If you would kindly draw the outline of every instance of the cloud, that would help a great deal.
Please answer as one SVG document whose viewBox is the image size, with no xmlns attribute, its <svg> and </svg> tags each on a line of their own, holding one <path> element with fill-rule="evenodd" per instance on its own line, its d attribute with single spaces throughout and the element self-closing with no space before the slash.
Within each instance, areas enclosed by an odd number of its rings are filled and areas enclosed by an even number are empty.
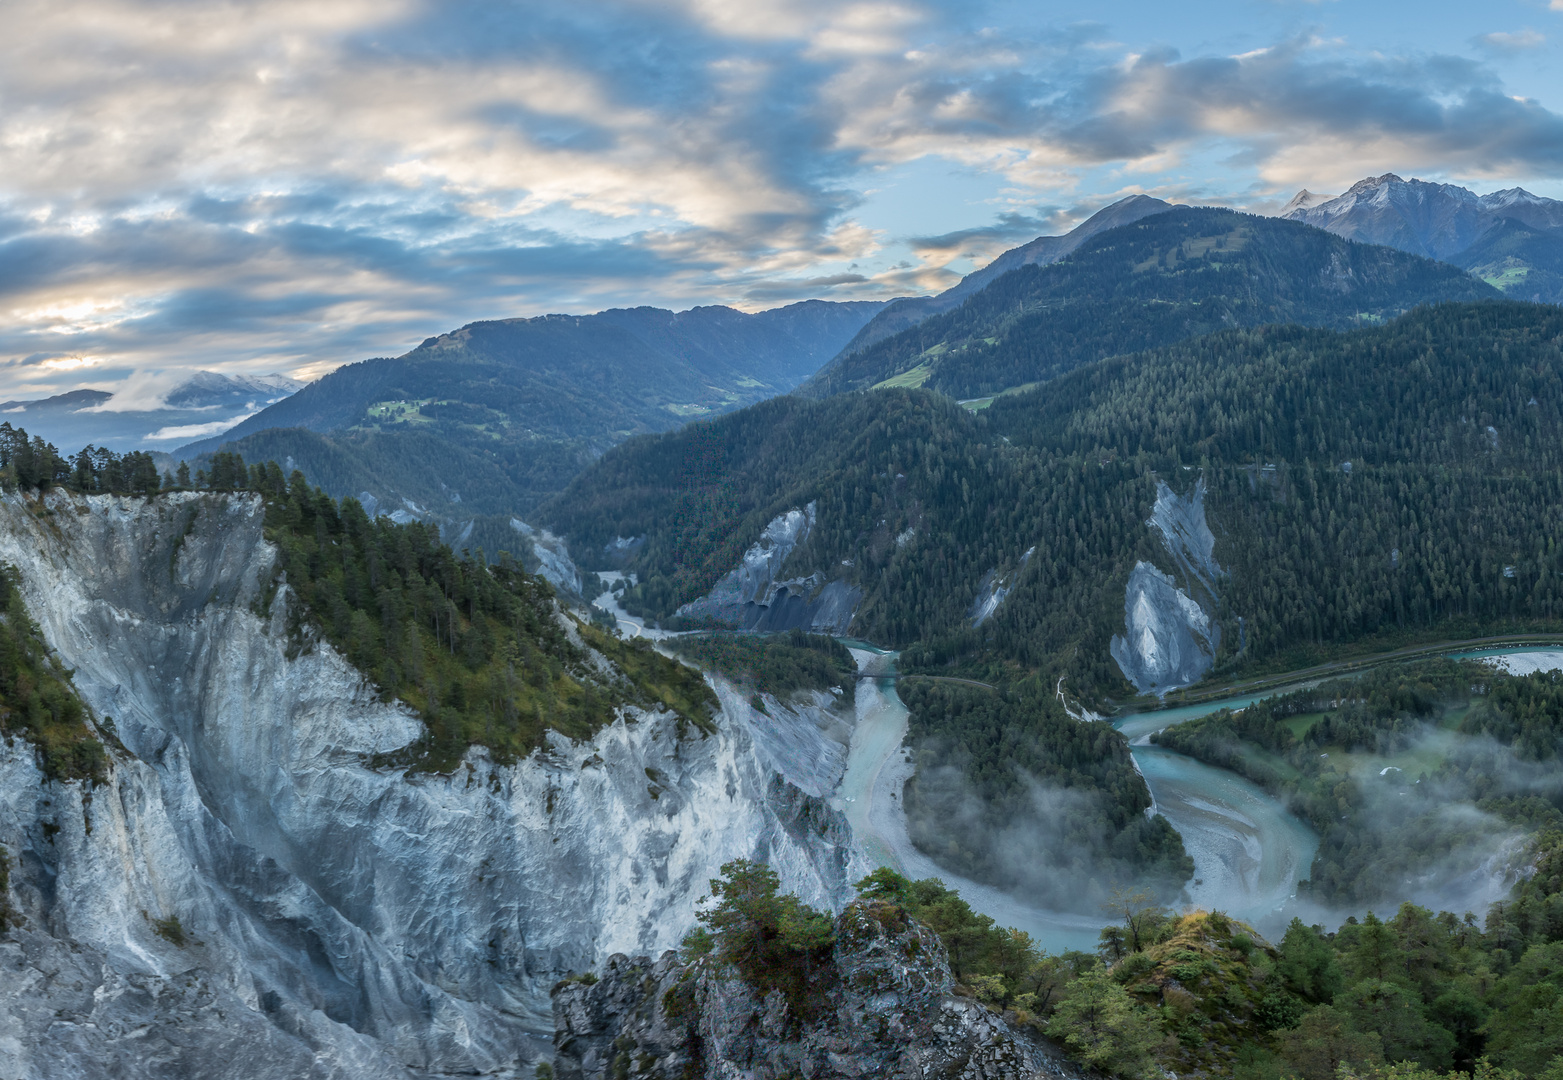
<svg viewBox="0 0 1563 1080">
<path fill-rule="evenodd" d="M 144 436 L 147 441 L 195 440 L 219 434 L 228 430 L 255 414 L 251 412 L 225 420 L 193 425 L 166 426 Z"/>
<path fill-rule="evenodd" d="M 1332 43 L 1301 37 L 1238 56 L 1182 57 L 1171 49 L 1150 50 L 1114 63 L 1090 63 L 1082 50 L 1039 41 L 1024 50 L 1033 63 L 1006 62 L 1006 54 L 1021 51 L 1015 42 L 953 44 L 942 56 L 930 52 L 855 69 L 831 88 L 840 98 L 846 131 L 867 157 L 892 163 L 935 152 L 1004 172 L 1020 184 L 1055 186 L 1071 171 L 1111 163 L 1149 171 L 1164 170 L 1200 148 L 1225 143 L 1271 187 L 1297 181 L 1344 185 L 1390 160 L 1417 171 L 1477 175 L 1554 173 L 1563 162 L 1563 119 L 1535 102 L 1512 98 L 1489 68 L 1458 56 L 1400 58 L 1350 55 Z M 1319 177 L 1322 160 L 1330 175 Z"/>
<path fill-rule="evenodd" d="M 1238 190 L 1259 197 L 1305 185 L 1330 191 L 1386 169 L 1465 177 L 1555 174 L 1563 161 L 1563 120 L 1539 103 L 1512 98 L 1491 66 L 1462 57 L 1380 55 L 1300 36 L 1230 57 L 1123 46 L 1105 26 L 987 26 L 988 8 L 926 0 L 761 0 L 737 8 L 724 0 L 542 0 L 514 10 L 477 0 L 258 1 L 238 7 L 159 0 L 21 0 L 0 9 L 0 142 L 7 160 L 0 191 L 0 365 L 17 390 L 50 391 L 82 375 L 201 368 L 317 374 L 344 362 L 405 351 L 424 337 L 476 319 L 642 303 L 758 305 L 806 296 L 884 297 L 951 284 L 957 260 L 985 261 L 1007 246 L 1071 226 L 1092 197 L 1083 185 L 1155 189 L 1181 183 L 1181 164 L 1218 147 Z M 879 174 L 929 155 L 996 181 L 996 197 L 967 228 L 890 230 L 859 220 Z"/>
<path fill-rule="evenodd" d="M 1542 47 L 1546 41 L 1545 36 L 1537 31 L 1527 28 L 1517 32 L 1494 32 L 1478 36 L 1472 43 L 1488 49 L 1506 53 L 1531 50 Z"/>
<path fill-rule="evenodd" d="M 138 371 L 122 382 L 96 387 L 108 391 L 113 395 L 97 405 L 75 410 L 81 413 L 119 413 L 160 411 L 168 408 L 167 396 L 188 378 L 189 372 Z"/>
<path fill-rule="evenodd" d="M 1058 212 L 1035 214 L 1016 212 L 1005 212 L 991 225 L 968 228 L 931 236 L 913 236 L 906 239 L 914 250 L 921 252 L 962 252 L 974 246 L 989 246 L 995 242 L 1011 246 L 1017 242 L 1024 242 L 1044 234 L 1067 231 L 1066 216 Z"/>
<path fill-rule="evenodd" d="M 861 284 L 871 280 L 861 273 L 846 272 L 813 278 L 789 279 L 755 282 L 748 287 L 745 296 L 755 300 L 786 300 L 815 297 L 841 285 Z"/>
</svg>

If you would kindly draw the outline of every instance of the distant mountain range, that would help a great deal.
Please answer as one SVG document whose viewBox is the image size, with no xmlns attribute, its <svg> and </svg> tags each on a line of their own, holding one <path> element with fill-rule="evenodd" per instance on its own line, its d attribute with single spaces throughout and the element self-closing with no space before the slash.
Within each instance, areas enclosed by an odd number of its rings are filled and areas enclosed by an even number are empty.
<svg viewBox="0 0 1563 1080">
<path fill-rule="evenodd" d="M 1516 187 L 1479 196 L 1460 186 L 1405 179 L 1391 173 L 1358 181 L 1343 195 L 1333 197 L 1302 191 L 1282 210 L 1283 217 L 1322 228 L 1345 238 L 1387 246 L 1452 263 L 1487 281 L 1512 298 L 1552 303 L 1563 301 L 1563 201 L 1537 196 Z"/>
<path fill-rule="evenodd" d="M 796 390 L 813 397 L 885 386 L 928 387 L 981 406 L 988 398 L 1057 377 L 1092 360 L 1160 347 L 1230 328 L 1285 323 L 1342 329 L 1382 323 L 1422 304 L 1497 298 L 1553 299 L 1563 278 L 1563 204 L 1516 189 L 1479 197 L 1463 188 L 1385 176 L 1362 181 L 1341 197 L 1301 191 L 1279 220 L 1212 208 L 1177 207 L 1143 195 L 1109 205 L 1066 235 L 1042 237 L 1011 250 L 938 296 L 874 303 L 805 302 L 753 315 L 718 306 L 676 313 L 648 307 L 475 323 L 427 340 L 402 357 L 353 363 L 213 436 L 188 442 L 175 453 L 190 459 L 230 445 L 251 459 L 275 458 L 339 495 L 368 493 L 380 504 L 451 525 L 474 521 L 489 546 L 507 538 L 509 516 L 529 514 L 607 450 L 634 435 L 665 431 Z M 73 415 L 98 403 L 57 405 Z"/>
<path fill-rule="evenodd" d="M 215 438 L 182 446 L 178 455 L 191 458 L 232 443 L 247 457 L 286 459 L 337 495 L 368 491 L 391 505 L 408 498 L 432 513 L 520 513 L 564 486 L 573 475 L 607 449 L 633 434 L 662 431 L 788 392 L 839 351 L 882 306 L 880 302 L 835 303 L 813 300 L 750 315 L 727 307 L 701 307 L 678 313 L 649 307 L 611 310 L 588 316 L 558 315 L 475 323 L 427 340 L 402 357 L 348 364 Z"/>
<path fill-rule="evenodd" d="M 133 449 L 165 450 L 195 438 L 229 429 L 242 419 L 290 396 L 304 386 L 303 382 L 283 375 L 237 376 L 201 371 L 164 391 L 140 385 L 117 393 L 95 389 L 80 389 L 43 399 L 0 401 L 0 419 L 43 438 L 68 453 L 90 444 L 118 451 Z"/>
<path fill-rule="evenodd" d="M 1302 190 L 1281 210 L 1280 217 L 1318 227 L 1347 239 L 1384 246 L 1454 264 L 1516 299 L 1554 303 L 1563 302 L 1563 202 L 1513 188 L 1479 196 L 1465 188 L 1387 175 L 1362 180 L 1340 197 Z M 1176 209 L 1171 203 L 1137 194 L 1105 207 L 1067 234 L 1041 237 L 1008 251 L 938 296 L 905 298 L 890 302 L 843 348 L 842 357 L 861 352 L 928 319 L 959 307 L 1010 271 L 1029 266 L 1048 266 L 1070 256 L 1103 233 Z M 811 389 L 838 388 L 823 371 Z"/>
<path fill-rule="evenodd" d="M 1377 245 L 1353 244 L 1305 224 L 1211 208 L 1173 207 L 1137 196 L 1104 210 L 1069 237 L 1045 238 L 1008 253 L 995 262 L 1015 268 L 992 278 L 957 305 L 869 345 L 849 348 L 808 381 L 803 390 L 814 397 L 886 385 L 931 387 L 961 399 L 979 398 L 1051 378 L 1093 360 L 1160 346 L 1231 327 L 1284 323 L 1341 328 L 1379 323 L 1425 303 L 1498 297 L 1496 289 L 1451 266 Z M 1132 219 L 1079 240 L 1078 235 L 1095 221 L 1121 216 Z M 894 305 L 875 321 L 894 314 Z"/>
</svg>

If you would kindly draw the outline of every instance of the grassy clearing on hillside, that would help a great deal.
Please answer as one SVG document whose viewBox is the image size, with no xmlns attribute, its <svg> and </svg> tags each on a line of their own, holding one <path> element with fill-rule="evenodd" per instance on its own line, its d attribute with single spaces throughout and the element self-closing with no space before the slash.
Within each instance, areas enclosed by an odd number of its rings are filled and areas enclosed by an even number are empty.
<svg viewBox="0 0 1563 1080">
<path fill-rule="evenodd" d="M 880 390 L 890 388 L 902 388 L 915 389 L 921 387 L 933 375 L 933 368 L 930 361 L 925 360 L 913 368 L 886 379 L 874 385 L 871 389 Z"/>
</svg>

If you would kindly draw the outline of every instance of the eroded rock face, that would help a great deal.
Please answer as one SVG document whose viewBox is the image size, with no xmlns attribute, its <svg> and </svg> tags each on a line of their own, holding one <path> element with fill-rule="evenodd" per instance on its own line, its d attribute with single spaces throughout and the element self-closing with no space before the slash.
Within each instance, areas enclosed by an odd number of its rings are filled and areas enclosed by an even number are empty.
<svg viewBox="0 0 1563 1080">
<path fill-rule="evenodd" d="M 1162 693 L 1197 682 L 1212 665 L 1221 640 L 1220 626 L 1213 618 L 1222 570 L 1213 557 L 1214 539 L 1204 512 L 1205 482 L 1201 478 L 1188 496 L 1178 496 L 1163 482 L 1158 482 L 1158 496 L 1146 525 L 1158 535 L 1177 572 L 1176 579 L 1145 560 L 1138 562 L 1130 574 L 1125 597 L 1125 633 L 1111 639 L 1110 652 L 1125 677 L 1142 693 Z"/>
<path fill-rule="evenodd" d="M 759 540 L 747 550 L 740 564 L 718 581 L 708 594 L 678 608 L 678 616 L 711 620 L 740 629 L 767 633 L 803 628 L 836 635 L 846 634 L 864 595 L 862 589 L 843 580 L 828 580 L 818 571 L 805 577 L 780 580 L 781 570 L 794 550 L 805 541 L 815 525 L 816 505 L 813 501 L 801 509 L 791 510 L 769 521 Z"/>
<path fill-rule="evenodd" d="M 1213 664 L 1217 639 L 1215 626 L 1205 611 L 1166 574 L 1143 560 L 1131 572 L 1125 598 L 1125 634 L 1112 638 L 1109 651 L 1125 676 L 1141 692 L 1163 693 L 1196 682 Z"/>
<path fill-rule="evenodd" d="M 804 1020 L 793 1016 L 779 991 L 760 999 L 750 987 L 703 959 L 686 966 L 670 951 L 657 960 L 612 956 L 598 983 L 562 983 L 554 993 L 556 1073 L 560 1080 L 609 1080 L 626 1077 L 770 1080 L 800 1075 L 814 1079 L 861 1077 L 1007 1080 L 1043 1076 L 1076 1077 L 1080 1074 L 1049 1045 L 972 1000 L 954 996 L 948 958 L 939 937 L 890 904 L 866 902 L 850 905 L 838 916 L 831 1009 L 824 1015 Z"/>
<path fill-rule="evenodd" d="M 529 1076 L 554 1027 L 548 988 L 566 972 L 593 967 L 615 952 L 659 951 L 675 944 L 693 921 L 694 904 L 724 861 L 745 856 L 773 864 L 786 886 L 819 907 L 839 908 L 847 896 L 848 830 L 838 814 L 779 774 L 757 747 L 744 698 L 723 688 L 716 735 L 680 734 L 674 717 L 631 710 L 588 742 L 560 740 L 518 764 L 503 767 L 475 748 L 451 777 L 373 769 L 372 758 L 414 742 L 423 727 L 403 706 L 384 703 L 327 644 L 290 654 L 285 587 L 265 609 L 275 552 L 262 536 L 259 498 L 186 493 L 149 499 L 52 493 L 44 503 L 0 496 L 0 561 L 19 568 L 24 599 L 102 725 L 111 748 L 109 779 L 100 787 L 45 782 L 23 742 L 0 745 L 0 843 L 12 856 L 10 899 L 25 923 L 0 939 L 0 1077 L 186 1076 L 375 1078 L 459 1073 Z M 794 741 L 820 738 L 821 720 L 772 705 L 767 738 L 795 723 Z"/>
</svg>

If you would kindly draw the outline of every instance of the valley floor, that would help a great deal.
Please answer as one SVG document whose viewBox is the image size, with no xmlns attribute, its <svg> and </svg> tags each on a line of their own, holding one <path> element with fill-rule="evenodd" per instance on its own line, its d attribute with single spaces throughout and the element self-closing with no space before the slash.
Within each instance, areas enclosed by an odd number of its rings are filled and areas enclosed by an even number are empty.
<svg viewBox="0 0 1563 1080">
<path fill-rule="evenodd" d="M 1186 891 L 1190 905 L 1234 914 L 1277 941 L 1293 915 L 1334 926 L 1363 911 L 1325 909 L 1298 896 L 1297 882 L 1308 877 L 1320 836 L 1275 797 L 1237 774 L 1149 744 L 1152 733 L 1226 709 L 1240 710 L 1271 693 L 1314 686 L 1326 676 L 1360 672 L 1378 665 L 1433 655 L 1489 660 L 1513 674 L 1563 667 L 1563 648 L 1535 644 L 1517 645 L 1514 638 L 1491 638 L 1406 649 L 1358 661 L 1344 661 L 1274 677 L 1242 694 L 1127 715 L 1113 725 L 1130 739 L 1135 760 L 1155 799 L 1154 812 L 1165 815 L 1182 837 L 1197 867 Z M 860 668 L 880 676 L 860 680 L 853 734 L 845 773 L 832 801 L 850 822 L 860 857 L 868 863 L 890 867 L 912 879 L 938 878 L 998 924 L 1024 930 L 1048 951 L 1092 950 L 1109 919 L 1049 910 L 1028 904 L 1020 897 L 949 871 L 911 844 L 900 796 L 914 769 L 906 748 L 907 712 L 890 677 L 895 654 L 854 646 Z M 1492 879 L 1466 881 L 1461 900 L 1476 911 L 1502 896 L 1511 882 L 1496 872 Z"/>
</svg>

